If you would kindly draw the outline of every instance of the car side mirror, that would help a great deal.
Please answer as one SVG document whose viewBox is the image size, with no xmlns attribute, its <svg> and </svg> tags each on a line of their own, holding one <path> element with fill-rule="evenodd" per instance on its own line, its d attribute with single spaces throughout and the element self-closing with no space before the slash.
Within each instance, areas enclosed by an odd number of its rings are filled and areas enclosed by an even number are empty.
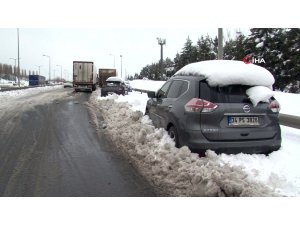
<svg viewBox="0 0 300 225">
<path fill-rule="evenodd" d="M 151 98 L 156 98 L 156 93 L 152 91 L 148 91 L 150 92 L 147 92 L 148 97 Z"/>
</svg>

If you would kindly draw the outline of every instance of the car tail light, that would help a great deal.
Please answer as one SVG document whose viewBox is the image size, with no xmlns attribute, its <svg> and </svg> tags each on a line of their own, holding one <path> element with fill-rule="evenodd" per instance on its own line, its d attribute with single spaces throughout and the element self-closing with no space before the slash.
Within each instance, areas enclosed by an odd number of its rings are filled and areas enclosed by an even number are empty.
<svg viewBox="0 0 300 225">
<path fill-rule="evenodd" d="M 276 100 L 274 100 L 270 102 L 269 107 L 274 113 L 279 113 L 280 109 L 280 105 L 278 101 Z"/>
<path fill-rule="evenodd" d="M 215 104 L 208 101 L 196 98 L 192 98 L 185 106 L 185 111 L 188 112 L 202 112 L 207 113 L 212 112 L 219 106 Z"/>
</svg>

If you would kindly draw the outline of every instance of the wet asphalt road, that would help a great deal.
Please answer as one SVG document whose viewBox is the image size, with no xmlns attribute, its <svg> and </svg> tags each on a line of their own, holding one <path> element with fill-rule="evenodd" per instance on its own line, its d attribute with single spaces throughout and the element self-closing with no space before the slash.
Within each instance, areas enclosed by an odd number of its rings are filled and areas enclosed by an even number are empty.
<svg viewBox="0 0 300 225">
<path fill-rule="evenodd" d="M 16 112 L 6 113 L 0 117 L 0 196 L 80 196 L 84 197 L 93 196 L 156 196 L 154 189 L 149 184 L 132 166 L 124 157 L 113 150 L 113 145 L 107 141 L 103 135 L 98 135 L 90 122 L 88 111 L 84 104 L 91 94 L 85 93 L 74 94 L 69 88 L 55 91 L 68 92 L 68 96 L 55 100 L 50 103 L 35 106 L 22 111 L 22 101 L 19 102 L 20 106 L 15 108 Z M 34 95 L 26 99 L 37 98 L 38 95 Z"/>
</svg>

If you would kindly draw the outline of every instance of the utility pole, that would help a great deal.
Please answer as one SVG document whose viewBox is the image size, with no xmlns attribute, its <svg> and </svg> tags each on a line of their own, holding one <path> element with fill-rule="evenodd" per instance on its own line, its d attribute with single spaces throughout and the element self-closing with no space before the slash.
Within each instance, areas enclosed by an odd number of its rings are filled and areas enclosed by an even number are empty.
<svg viewBox="0 0 300 225">
<path fill-rule="evenodd" d="M 17 32 L 18 42 L 18 85 L 20 88 L 20 64 L 19 49 L 19 28 L 17 28 Z"/>
<path fill-rule="evenodd" d="M 122 78 L 122 57 L 124 56 L 120 55 L 121 63 L 121 80 Z"/>
<path fill-rule="evenodd" d="M 218 60 L 223 60 L 223 28 L 218 28 Z"/>
<path fill-rule="evenodd" d="M 162 76 L 163 74 L 163 45 L 166 45 L 166 39 L 158 38 L 157 37 L 158 43 L 161 47 L 161 52 L 160 67 L 160 72 Z"/>
</svg>

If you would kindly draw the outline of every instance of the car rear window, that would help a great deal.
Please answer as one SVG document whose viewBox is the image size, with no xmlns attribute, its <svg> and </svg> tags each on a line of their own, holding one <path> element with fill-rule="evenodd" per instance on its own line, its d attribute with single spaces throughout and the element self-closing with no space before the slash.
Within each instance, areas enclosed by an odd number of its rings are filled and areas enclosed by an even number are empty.
<svg viewBox="0 0 300 225">
<path fill-rule="evenodd" d="M 231 85 L 223 87 L 209 87 L 207 83 L 202 81 L 201 83 L 200 81 L 200 98 L 203 99 L 216 103 L 250 103 L 250 100 L 246 94 L 246 90 L 251 87 L 250 86 L 242 85 Z"/>
</svg>

